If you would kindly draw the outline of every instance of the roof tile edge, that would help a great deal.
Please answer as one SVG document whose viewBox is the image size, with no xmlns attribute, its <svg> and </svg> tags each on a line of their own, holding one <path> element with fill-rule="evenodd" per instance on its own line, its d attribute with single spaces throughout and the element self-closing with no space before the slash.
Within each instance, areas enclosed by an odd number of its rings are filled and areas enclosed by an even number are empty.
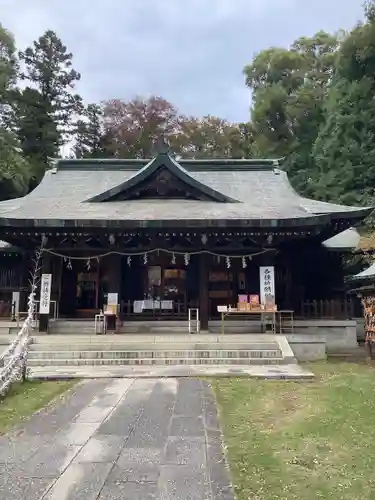
<svg viewBox="0 0 375 500">
<path fill-rule="evenodd" d="M 189 171 L 204 171 L 208 169 L 223 170 L 263 170 L 270 171 L 280 166 L 281 159 L 258 159 L 254 158 L 248 159 L 236 159 L 226 158 L 216 159 L 213 158 L 209 159 L 179 159 L 178 162 L 182 167 Z M 58 159 L 55 166 L 58 170 L 138 170 L 152 161 L 152 159 L 142 159 L 94 158 L 87 158 L 83 159 Z"/>
</svg>

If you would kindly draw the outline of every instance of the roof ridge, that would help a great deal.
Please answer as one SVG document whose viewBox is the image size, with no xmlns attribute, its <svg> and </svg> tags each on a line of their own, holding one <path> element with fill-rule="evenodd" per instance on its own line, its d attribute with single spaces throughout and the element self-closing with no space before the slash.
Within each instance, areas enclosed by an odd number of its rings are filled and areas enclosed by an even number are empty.
<svg viewBox="0 0 375 500">
<path fill-rule="evenodd" d="M 264 170 L 268 171 L 279 167 L 281 159 L 258 159 L 254 158 L 244 159 L 232 159 L 228 158 L 214 159 L 177 159 L 170 155 L 171 160 L 177 163 L 188 172 L 191 171 L 222 170 Z M 54 167 L 58 170 L 131 170 L 138 171 L 153 161 L 154 158 L 149 159 L 105 158 L 85 158 L 83 159 L 61 159 L 57 161 Z"/>
</svg>

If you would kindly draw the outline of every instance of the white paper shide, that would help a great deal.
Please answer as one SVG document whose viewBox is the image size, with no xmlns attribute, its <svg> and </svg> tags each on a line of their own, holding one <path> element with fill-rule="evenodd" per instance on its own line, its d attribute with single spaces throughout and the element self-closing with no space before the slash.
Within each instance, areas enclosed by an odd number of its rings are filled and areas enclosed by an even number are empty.
<svg viewBox="0 0 375 500">
<path fill-rule="evenodd" d="M 39 313 L 42 314 L 49 314 L 50 310 L 50 302 L 51 290 L 52 278 L 52 274 L 42 274 L 41 280 L 40 295 L 40 304 Z"/>
<path fill-rule="evenodd" d="M 260 294 L 261 304 L 265 305 L 266 304 L 275 304 L 275 277 L 274 266 L 260 266 Z"/>
</svg>

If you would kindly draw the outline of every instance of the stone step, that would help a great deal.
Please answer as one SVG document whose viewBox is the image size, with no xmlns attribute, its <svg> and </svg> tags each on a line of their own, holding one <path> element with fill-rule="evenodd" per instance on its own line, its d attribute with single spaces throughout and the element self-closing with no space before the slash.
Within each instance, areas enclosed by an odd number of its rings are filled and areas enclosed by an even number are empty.
<svg viewBox="0 0 375 500">
<path fill-rule="evenodd" d="M 254 334 L 250 335 L 236 334 L 231 335 L 213 334 L 182 334 L 176 335 L 168 333 L 155 335 L 151 334 L 129 334 L 119 335 L 115 334 L 99 335 L 83 335 L 79 334 L 75 335 L 56 335 L 40 334 L 33 332 L 33 342 L 37 344 L 55 344 L 59 343 L 72 344 L 113 343 L 125 342 L 128 343 L 174 343 L 178 344 L 183 343 L 229 343 L 265 342 L 278 343 L 282 336 L 269 334 Z"/>
<path fill-rule="evenodd" d="M 0 345 L 8 345 L 14 340 L 16 336 L 14 335 L 4 334 L 0 333 Z"/>
<path fill-rule="evenodd" d="M 177 321 L 154 320 L 150 319 L 149 321 L 124 321 L 118 333 L 137 334 L 173 334 L 188 333 L 188 321 Z M 93 334 L 95 326 L 94 319 L 90 320 L 78 320 L 80 321 L 59 320 L 50 322 L 50 333 L 66 335 L 73 334 Z M 230 319 L 225 321 L 225 332 L 233 334 L 248 334 L 259 333 L 261 326 L 261 321 L 256 319 L 252 320 L 248 320 L 244 317 L 242 321 L 238 321 Z M 214 333 L 221 333 L 221 321 L 210 321 L 208 327 L 209 332 Z"/>
<path fill-rule="evenodd" d="M 120 334 L 189 334 L 187 323 L 185 326 L 177 327 L 168 327 L 162 326 L 158 327 L 128 326 L 120 327 L 117 333 Z M 74 328 L 56 327 L 50 325 L 49 332 L 50 334 L 67 335 L 71 335 L 82 334 L 91 335 L 95 334 L 95 330 L 94 325 L 88 326 L 82 326 L 82 327 L 75 325 Z M 232 334 L 258 334 L 261 330 L 261 326 L 260 323 L 248 326 L 246 325 L 225 325 L 225 333 Z M 208 328 L 209 333 L 215 334 L 219 334 L 223 331 L 220 326 Z"/>
<path fill-rule="evenodd" d="M 164 328 L 148 330 L 125 329 L 123 328 L 119 329 L 116 333 L 118 335 L 125 335 L 129 334 L 136 335 L 180 335 L 189 334 L 188 327 L 181 329 L 166 329 Z M 49 333 L 53 335 L 75 336 L 76 335 L 95 335 L 95 330 L 92 326 L 92 328 L 87 328 L 77 329 L 69 331 L 61 329 L 52 330 L 50 329 Z M 111 330 L 108 334 L 112 334 Z"/>
<path fill-rule="evenodd" d="M 30 352 L 55 352 L 62 351 L 66 352 L 79 351 L 98 351 L 102 352 L 109 351 L 152 351 L 156 352 L 161 351 L 208 350 L 216 350 L 237 351 L 241 350 L 256 351 L 279 350 L 278 344 L 274 343 L 199 343 L 149 343 L 145 342 L 133 343 L 120 342 L 116 343 L 106 343 L 59 343 L 42 344 L 36 343 L 30 345 Z"/>
<path fill-rule="evenodd" d="M 62 335 L 43 335 L 33 334 L 33 343 L 30 347 L 30 358 L 39 360 L 42 366 L 44 361 L 48 359 L 57 359 L 106 360 L 110 361 L 119 356 L 126 360 L 130 359 L 137 360 L 146 359 L 136 353 L 154 353 L 148 359 L 168 359 L 172 357 L 176 360 L 181 359 L 214 359 L 213 354 L 208 358 L 200 358 L 198 354 L 193 354 L 189 351 L 206 351 L 221 352 L 216 356 L 225 360 L 229 358 L 227 352 L 234 360 L 246 355 L 241 351 L 274 351 L 278 354 L 270 358 L 265 355 L 249 355 L 247 359 L 256 361 L 261 360 L 275 359 L 283 363 L 296 363 L 296 359 L 285 337 L 280 335 L 269 335 L 265 334 L 253 335 L 215 335 L 211 334 L 189 335 L 94 335 L 89 336 L 81 335 L 67 337 Z M 130 354 L 112 354 L 118 352 L 126 352 Z M 169 352 L 178 353 L 170 356 Z M 80 356 L 80 352 L 88 353 Z"/>
<path fill-rule="evenodd" d="M 181 333 L 188 333 L 188 321 L 151 321 L 125 321 L 118 331 L 121 333 L 135 333 L 150 334 L 168 333 L 172 334 Z M 95 324 L 94 319 L 87 321 L 71 321 L 59 320 L 54 322 L 50 322 L 50 334 L 91 334 L 95 333 Z"/>
<path fill-rule="evenodd" d="M 269 350 L 195 350 L 185 350 L 181 351 L 171 350 L 159 350 L 155 351 L 151 350 L 137 351 L 61 351 L 29 351 L 29 359 L 40 359 L 38 360 L 51 359 L 61 360 L 68 359 L 102 359 L 106 360 L 117 359 L 159 359 L 163 358 L 168 359 L 177 358 L 200 359 L 218 358 L 222 359 L 241 358 L 282 358 L 282 353 L 279 349 Z"/>
<path fill-rule="evenodd" d="M 190 358 L 158 358 L 126 359 L 38 359 L 28 359 L 28 367 L 40 367 L 53 366 L 57 367 L 66 366 L 100 366 L 104 365 L 108 366 L 117 365 L 146 365 L 150 366 L 155 365 L 238 365 L 245 365 L 262 364 L 266 365 L 273 364 L 283 364 L 284 360 L 282 357 L 278 358 L 202 358 L 198 359 Z"/>
<path fill-rule="evenodd" d="M 69 330 L 65 328 L 54 328 L 50 326 L 49 329 L 49 333 L 55 335 L 64 335 L 68 336 L 73 335 L 80 335 L 84 334 L 87 335 L 91 335 L 95 334 L 95 330 L 94 326 L 86 327 L 77 327 L 77 326 L 73 329 Z"/>
</svg>

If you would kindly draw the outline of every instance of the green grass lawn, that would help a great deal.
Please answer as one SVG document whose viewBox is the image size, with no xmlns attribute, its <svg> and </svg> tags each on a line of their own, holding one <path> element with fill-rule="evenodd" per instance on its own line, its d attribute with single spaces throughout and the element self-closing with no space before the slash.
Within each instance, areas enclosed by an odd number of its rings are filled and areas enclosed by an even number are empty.
<svg viewBox="0 0 375 500">
<path fill-rule="evenodd" d="M 375 499 L 375 368 L 364 364 L 327 362 L 308 365 L 317 376 L 314 382 L 288 382 L 264 381 L 252 379 L 215 379 L 212 383 L 218 401 L 232 475 L 238 500 L 314 500 L 318 499 L 343 500 L 358 500 Z"/>
<path fill-rule="evenodd" d="M 18 423 L 23 419 L 40 409 L 44 407 L 57 397 L 67 390 L 75 385 L 78 381 L 48 381 L 44 382 L 36 381 L 27 381 L 22 384 L 16 384 L 5 397 L 4 399 L 0 399 L 0 434 L 2 434 Z"/>
</svg>

